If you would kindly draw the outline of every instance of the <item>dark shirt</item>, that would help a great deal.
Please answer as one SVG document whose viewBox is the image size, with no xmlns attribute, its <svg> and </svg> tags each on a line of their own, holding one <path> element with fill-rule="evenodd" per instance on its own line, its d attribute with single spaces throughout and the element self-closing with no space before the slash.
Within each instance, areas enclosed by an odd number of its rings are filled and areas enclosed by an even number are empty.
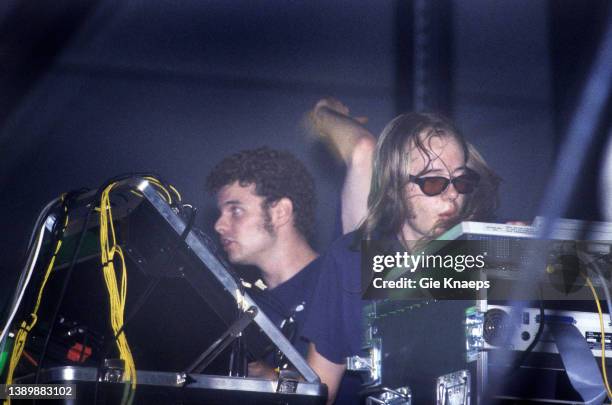
<svg viewBox="0 0 612 405">
<path fill-rule="evenodd" d="M 327 316 L 328 309 L 322 308 L 312 309 L 313 296 L 317 293 L 317 286 L 320 281 L 323 262 L 323 258 L 319 257 L 313 261 L 291 279 L 273 289 L 253 294 L 253 298 L 268 317 L 278 326 L 291 315 L 295 321 L 295 330 L 290 337 L 291 342 L 302 356 L 306 357 L 308 349 L 309 340 L 305 339 L 304 327 L 308 319 L 314 319 Z M 357 375 L 345 375 L 341 382 L 336 401 L 336 405 L 345 404 L 357 404 L 359 399 L 357 394 L 361 388 L 361 378 Z M 262 360 L 273 367 L 277 367 L 276 360 L 273 355 L 269 354 Z"/>
<path fill-rule="evenodd" d="M 353 249 L 355 234 L 350 233 L 335 241 L 329 250 L 323 258 L 318 282 L 312 300 L 309 313 L 303 332 L 303 336 L 315 344 L 318 353 L 330 361 L 339 364 L 344 364 L 347 357 L 359 354 L 362 346 L 362 314 L 363 302 L 361 298 L 360 251 Z"/>
<path fill-rule="evenodd" d="M 274 288 L 253 293 L 253 298 L 258 305 L 271 320 L 275 324 L 279 327 L 283 321 L 291 317 L 294 324 L 284 328 L 291 336 L 287 336 L 298 352 L 305 357 L 307 353 L 308 343 L 302 336 L 306 315 L 309 310 L 312 295 L 315 289 L 319 274 L 321 262 L 321 258 L 317 258 L 310 263 L 298 273 L 288 280 Z M 279 364 L 272 364 L 273 360 L 270 355 L 265 357 L 265 362 L 274 367 L 279 366 Z"/>
<path fill-rule="evenodd" d="M 354 248 L 355 233 L 350 233 L 335 241 L 323 258 L 318 282 L 312 297 L 307 319 L 303 331 L 303 336 L 315 345 L 318 353 L 330 361 L 339 364 L 344 364 L 346 357 L 361 354 L 363 333 L 362 324 L 362 313 L 364 302 L 361 298 L 360 252 Z M 335 404 L 349 404 L 358 403 L 358 396 L 360 377 L 355 375 L 345 374 L 339 389 Z"/>
</svg>

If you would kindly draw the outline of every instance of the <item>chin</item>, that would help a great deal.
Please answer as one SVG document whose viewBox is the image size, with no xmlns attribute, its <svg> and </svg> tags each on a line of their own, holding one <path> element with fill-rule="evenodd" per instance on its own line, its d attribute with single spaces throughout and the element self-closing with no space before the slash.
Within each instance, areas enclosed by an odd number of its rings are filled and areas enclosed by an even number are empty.
<svg viewBox="0 0 612 405">
<path fill-rule="evenodd" d="M 237 265 L 244 265 L 249 264 L 244 262 L 246 261 L 239 259 L 241 258 L 233 258 L 235 259 L 230 259 L 230 262 Z"/>
<path fill-rule="evenodd" d="M 436 238 L 441 235 L 446 231 L 446 228 L 440 227 L 435 227 L 431 232 L 431 236 L 435 238 Z"/>
<path fill-rule="evenodd" d="M 240 256 L 233 256 L 235 257 L 230 257 L 230 262 L 233 264 L 238 265 L 249 266 L 254 265 L 252 259 L 251 261 L 248 257 Z"/>
<path fill-rule="evenodd" d="M 438 236 L 445 232 L 460 222 L 460 219 L 457 217 L 454 217 L 446 219 L 440 221 L 434 226 L 435 234 Z"/>
<path fill-rule="evenodd" d="M 445 224 L 439 224 L 435 226 L 434 227 L 431 233 L 431 235 L 435 238 L 436 238 L 440 236 L 452 227 L 447 223 L 443 223 Z"/>
<path fill-rule="evenodd" d="M 228 254 L 227 256 L 230 263 L 235 264 L 241 264 L 241 258 L 238 256 L 234 254 Z"/>
</svg>

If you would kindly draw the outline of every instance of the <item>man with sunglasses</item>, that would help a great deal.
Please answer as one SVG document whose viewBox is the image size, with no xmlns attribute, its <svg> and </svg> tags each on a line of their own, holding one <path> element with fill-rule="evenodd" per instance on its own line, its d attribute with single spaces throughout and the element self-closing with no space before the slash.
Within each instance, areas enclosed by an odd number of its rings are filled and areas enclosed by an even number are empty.
<svg viewBox="0 0 612 405">
<path fill-rule="evenodd" d="M 309 114 L 308 126 L 311 131 L 322 140 L 347 168 L 341 194 L 341 208 L 340 213 L 342 233 L 346 234 L 357 229 L 364 219 L 367 212 L 367 201 L 371 186 L 373 158 L 377 142 L 376 138 L 365 126 L 368 120 L 366 116 L 351 116 L 348 108 L 340 101 L 329 96 L 318 101 L 313 109 Z M 468 153 L 467 163 L 468 169 L 479 177 L 478 186 L 471 195 L 472 199 L 471 210 L 467 215 L 467 219 L 491 220 L 498 205 L 497 196 L 500 179 L 491 169 L 476 149 L 468 141 L 467 145 Z"/>
<path fill-rule="evenodd" d="M 359 212 L 365 212 L 365 218 L 357 230 L 336 241 L 324 258 L 320 277 L 311 307 L 311 313 L 318 316 L 307 318 L 304 335 L 310 342 L 308 361 L 329 388 L 329 404 L 334 402 L 339 382 L 344 372 L 345 359 L 350 356 L 360 354 L 362 330 L 361 325 L 362 308 L 360 270 L 360 252 L 355 250 L 355 241 L 361 239 L 397 239 L 408 251 L 419 241 L 435 238 L 458 222 L 481 217 L 496 205 L 495 193 L 483 194 L 483 190 L 496 189 L 497 179 L 474 149 L 465 142 L 460 134 L 450 122 L 436 115 L 411 113 L 399 116 L 386 126 L 373 152 L 372 188 L 367 199 L 367 208 L 363 209 L 365 201 L 352 204 L 343 195 L 343 226 L 346 231 L 356 224 L 346 220 L 345 209 L 353 210 L 353 218 L 359 218 Z M 369 148 L 366 142 L 337 142 L 331 139 L 341 156 L 352 157 L 361 147 L 366 156 Z M 332 104 L 331 115 L 326 118 L 333 122 L 351 120 L 346 112 L 335 110 Z M 356 177 L 353 189 L 368 187 Z M 362 123 L 354 120 L 348 124 L 357 127 Z M 339 397 L 338 403 L 346 403 L 345 398 Z M 349 129 L 343 132 L 358 133 Z"/>
</svg>

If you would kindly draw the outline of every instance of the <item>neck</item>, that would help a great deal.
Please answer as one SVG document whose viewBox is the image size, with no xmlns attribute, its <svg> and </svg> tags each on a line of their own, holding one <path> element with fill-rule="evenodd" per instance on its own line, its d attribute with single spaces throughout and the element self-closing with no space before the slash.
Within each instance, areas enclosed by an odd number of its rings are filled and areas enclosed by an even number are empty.
<svg viewBox="0 0 612 405">
<path fill-rule="evenodd" d="M 310 246 L 306 240 L 300 235 L 294 233 L 285 235 L 278 235 L 277 242 L 272 250 L 267 252 L 266 256 L 259 261 L 258 266 L 262 273 L 263 278 L 268 288 L 272 289 L 292 278 L 316 258 L 318 255 Z"/>
</svg>

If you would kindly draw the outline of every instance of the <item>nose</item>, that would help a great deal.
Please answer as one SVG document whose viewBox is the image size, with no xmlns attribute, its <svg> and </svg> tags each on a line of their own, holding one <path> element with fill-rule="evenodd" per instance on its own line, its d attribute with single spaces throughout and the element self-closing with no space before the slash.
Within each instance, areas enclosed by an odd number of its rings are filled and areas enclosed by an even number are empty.
<svg viewBox="0 0 612 405">
<path fill-rule="evenodd" d="M 442 195 L 445 199 L 450 201 L 454 201 L 458 198 L 459 194 L 456 189 L 454 185 L 455 184 L 450 183 Z"/>
<path fill-rule="evenodd" d="M 215 231 L 222 236 L 227 229 L 227 222 L 225 219 L 223 214 L 221 214 L 217 220 L 214 225 L 214 226 Z"/>
</svg>

